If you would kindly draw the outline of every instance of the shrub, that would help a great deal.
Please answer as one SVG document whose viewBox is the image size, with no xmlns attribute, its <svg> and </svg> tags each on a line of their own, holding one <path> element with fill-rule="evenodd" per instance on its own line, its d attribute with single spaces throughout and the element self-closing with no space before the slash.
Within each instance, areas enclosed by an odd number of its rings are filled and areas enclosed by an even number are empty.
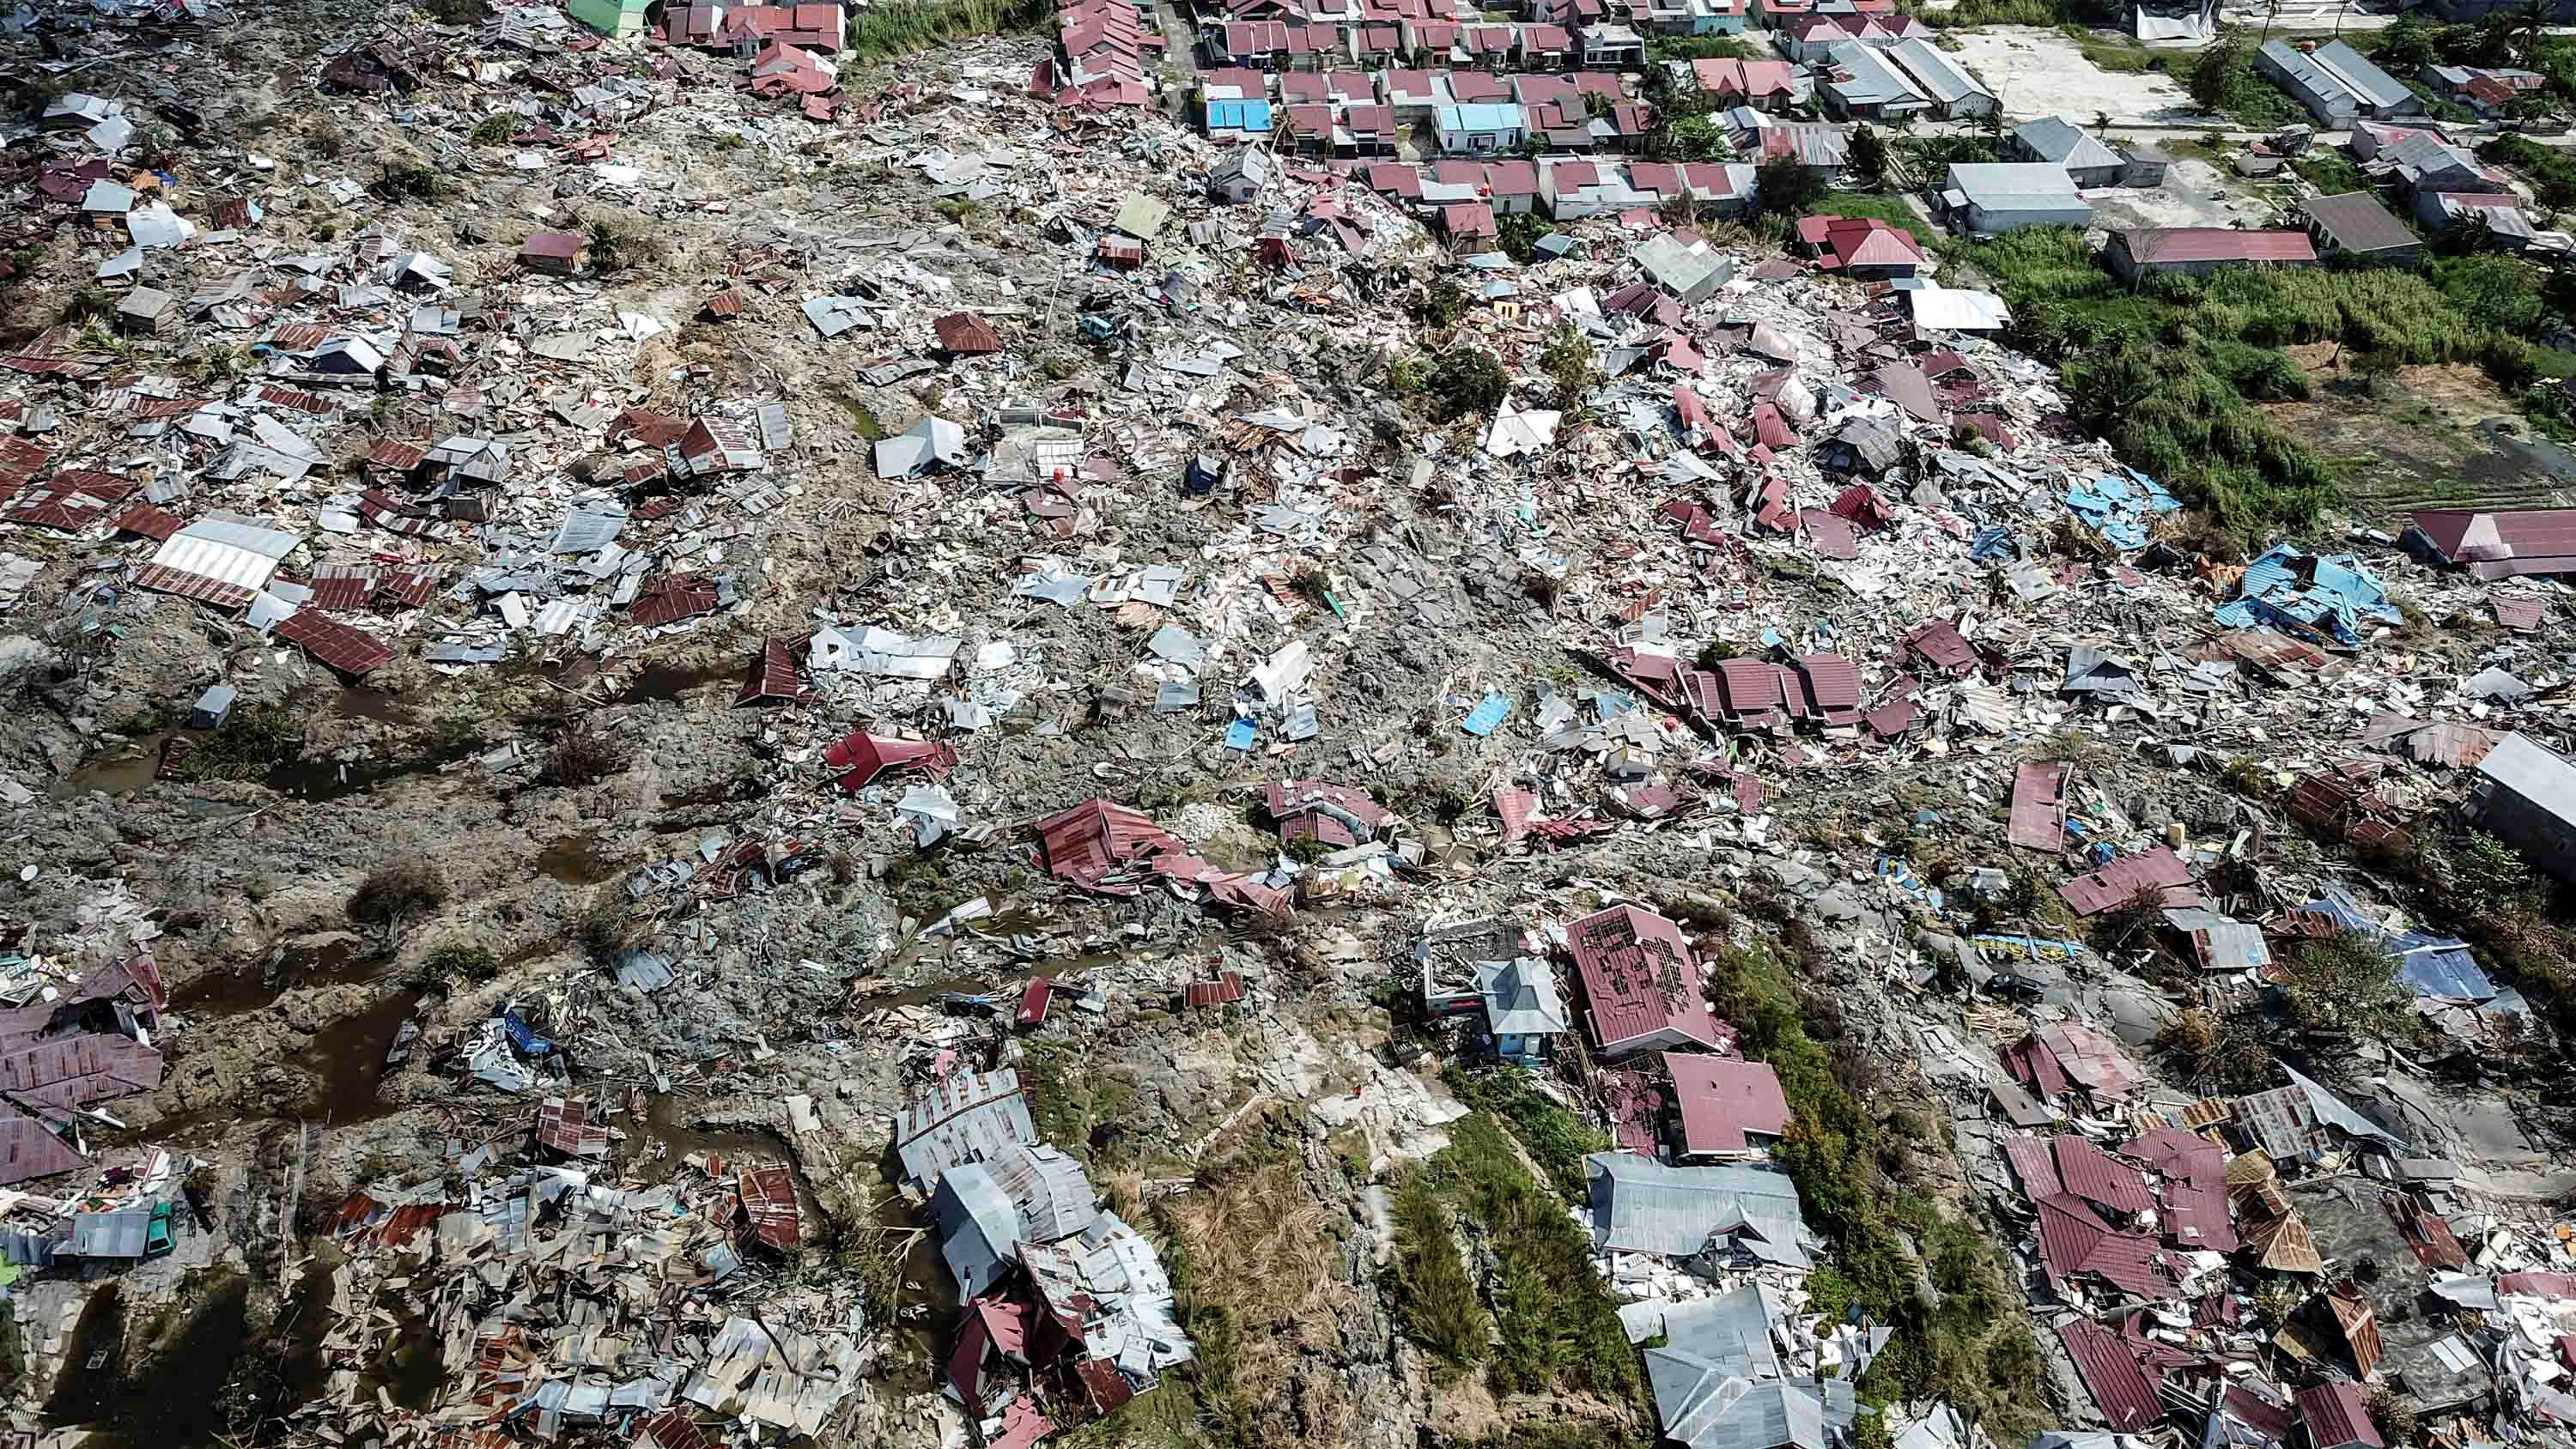
<svg viewBox="0 0 2576 1449">
<path fill-rule="evenodd" d="M 477 146 L 499 146 L 507 144 L 516 132 L 521 118 L 515 111 L 502 111 L 487 117 L 477 124 L 470 137 L 471 143 Z"/>
<path fill-rule="evenodd" d="M 2397 981 L 2396 962 L 2376 935 L 2349 930 L 2327 938 L 2306 941 L 2293 948 L 2278 965 L 2290 1018 L 2296 1025 L 2313 1030 L 2346 1030 L 2384 1037 L 2399 1034 L 2408 1020 L 2411 993 Z"/>
<path fill-rule="evenodd" d="M 646 922 L 638 915 L 623 887 L 614 884 L 599 891 L 577 920 L 575 934 L 586 955 L 596 966 L 612 967 L 626 951 L 637 948 L 645 936 Z"/>
<path fill-rule="evenodd" d="M 1394 1254 L 1392 1286 L 1399 1319 L 1408 1337 L 1455 1370 L 1471 1367 L 1482 1358 L 1487 1340 L 1486 1315 L 1459 1253 L 1449 1208 L 1429 1183 L 1427 1174 L 1419 1168 L 1408 1174 L 1393 1204 Z"/>
<path fill-rule="evenodd" d="M 392 925 L 416 911 L 438 907 L 447 897 L 447 884 L 437 864 L 422 858 L 381 865 L 367 876 L 348 902 L 348 913 L 352 920 L 367 924 Z"/>
<path fill-rule="evenodd" d="M 1444 278 L 1429 285 L 1413 303 L 1410 310 L 1416 320 L 1432 330 L 1442 330 L 1455 325 L 1464 315 L 1470 302 L 1466 293 L 1453 282 Z"/>
<path fill-rule="evenodd" d="M 264 705 L 235 709 L 220 728 L 204 737 L 177 767 L 179 774 L 194 780 L 257 780 L 300 756 L 304 744 L 299 718 L 283 707 Z"/>
<path fill-rule="evenodd" d="M 1459 345 L 1442 354 L 1434 364 L 1426 382 L 1435 417 L 1444 422 L 1466 416 L 1483 416 L 1493 413 L 1503 401 L 1509 383 L 1501 364 L 1493 355 L 1478 348 Z"/>
<path fill-rule="evenodd" d="M 624 771 L 633 763 L 631 747 L 604 731 L 577 726 L 560 737 L 550 752 L 539 777 L 541 783 L 562 786 L 587 786 Z"/>
<path fill-rule="evenodd" d="M 438 990 L 457 980 L 479 983 L 494 979 L 500 972 L 501 960 L 490 948 L 449 941 L 429 951 L 406 979 L 405 985 L 416 991 Z"/>
<path fill-rule="evenodd" d="M 1555 385 L 1557 407 L 1569 411 L 1580 408 L 1593 390 L 1605 380 L 1598 351 L 1581 329 L 1569 322 L 1560 326 L 1541 357 L 1541 366 Z"/>
</svg>

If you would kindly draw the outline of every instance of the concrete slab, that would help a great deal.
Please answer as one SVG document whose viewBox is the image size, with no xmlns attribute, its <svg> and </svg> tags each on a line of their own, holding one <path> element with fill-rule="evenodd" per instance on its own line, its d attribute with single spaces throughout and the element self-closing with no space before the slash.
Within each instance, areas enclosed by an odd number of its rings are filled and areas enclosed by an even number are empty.
<svg viewBox="0 0 2576 1449">
<path fill-rule="evenodd" d="M 2166 126 L 2218 125 L 2218 118 L 2196 108 L 2178 82 L 2163 73 L 2108 73 L 2089 62 L 2075 40 L 2043 28 L 1998 26 L 1950 33 L 1961 45 L 1952 57 L 1974 71 L 1996 89 L 2004 114 L 2015 121 L 2060 114 L 2089 127 L 2097 112 L 2108 111 L 2115 124 Z"/>
</svg>

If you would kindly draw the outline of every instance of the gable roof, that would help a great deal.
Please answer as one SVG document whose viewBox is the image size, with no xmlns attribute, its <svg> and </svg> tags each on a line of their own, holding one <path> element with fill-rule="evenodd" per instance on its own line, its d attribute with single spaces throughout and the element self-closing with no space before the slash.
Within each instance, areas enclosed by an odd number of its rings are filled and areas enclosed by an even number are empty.
<svg viewBox="0 0 2576 1449">
<path fill-rule="evenodd" d="M 1619 905 L 1580 919 L 1568 926 L 1569 946 L 1582 979 L 1596 1041 L 1604 1050 L 1667 1029 L 1712 1046 L 1719 1040 L 1716 1026 L 1697 990 L 1697 973 L 1677 923 L 1633 905 Z"/>
<path fill-rule="evenodd" d="M 2341 249 L 2362 252 L 2419 246 L 2419 239 L 2369 192 L 2353 192 L 2339 195 L 2309 198 L 2304 204 L 2309 217 L 2327 232 L 2334 244 Z"/>
<path fill-rule="evenodd" d="M 2312 241 L 2304 231 L 2286 230 L 2253 231 L 2219 227 L 2169 227 L 2161 228 L 2133 228 L 2117 233 L 2132 259 L 2144 264 L 2175 264 L 2218 262 L 2312 263 L 2316 258 Z"/>
<path fill-rule="evenodd" d="M 2116 167 L 2124 164 L 2123 159 L 2107 146 L 2063 117 L 2051 116 L 2027 122 L 2013 130 L 2016 140 L 2041 158 L 2070 170 Z"/>
</svg>

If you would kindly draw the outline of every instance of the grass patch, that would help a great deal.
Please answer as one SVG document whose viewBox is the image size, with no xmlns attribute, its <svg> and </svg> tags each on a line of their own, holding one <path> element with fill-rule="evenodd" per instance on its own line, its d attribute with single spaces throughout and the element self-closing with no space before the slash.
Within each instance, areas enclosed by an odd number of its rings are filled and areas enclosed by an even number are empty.
<svg viewBox="0 0 2576 1449">
<path fill-rule="evenodd" d="M 1111 1074 L 1085 1069 L 1076 1049 L 1061 1043 L 1030 1041 L 1019 1069 L 1023 1085 L 1032 1094 L 1032 1119 L 1040 1139 L 1075 1157 L 1095 1164 L 1113 1154 L 1094 1152 L 1094 1136 L 1100 1129 L 1111 1126 L 1136 1103 L 1137 1091 L 1132 1084 Z M 1114 1145 L 1116 1134 L 1104 1134 L 1103 1148 Z"/>
<path fill-rule="evenodd" d="M 1663 37 L 1648 39 L 1646 46 L 1646 55 L 1649 62 L 1711 58 L 1743 58 L 1757 54 L 1746 42 L 1734 37 L 1720 35 L 1715 36 Z"/>
<path fill-rule="evenodd" d="M 1613 1300 L 1591 1264 L 1591 1236 L 1568 1216 L 1561 1200 L 1529 1173 L 1496 1120 L 1480 1113 L 1461 1118 L 1451 1126 L 1451 1145 L 1414 1170 L 1402 1193 L 1432 1196 L 1483 1234 L 1500 1265 L 1485 1294 L 1499 1336 L 1485 1365 L 1489 1385 L 1498 1394 L 1534 1394 L 1557 1390 L 1580 1393 L 1633 1409 L 1642 1406 L 1643 1379 L 1640 1361 L 1628 1342 Z"/>
<path fill-rule="evenodd" d="M 2538 277 L 2510 259 L 2465 258 L 2422 276 L 2397 270 L 2231 268 L 2208 278 L 2154 277 L 2135 289 L 2104 272 L 2073 228 L 2043 228 L 2010 233 L 1978 247 L 1976 260 L 2014 309 L 2016 341 L 2060 365 L 2073 415 L 2114 443 L 2123 461 L 2148 473 L 2242 537 L 2306 526 L 2344 499 L 2335 466 L 2250 404 L 2305 396 L 2308 381 L 2280 350 L 2289 345 L 2324 343 L 2392 365 L 2478 363 L 2509 393 L 2531 381 L 2538 354 L 2511 319 L 2539 298 Z"/>
<path fill-rule="evenodd" d="M 1897 1331 L 1894 1340 L 1856 1387 L 1867 1404 L 1944 1395 L 2008 1443 L 2045 1424 L 2050 1410 L 2034 1396 L 2045 1375 L 2027 1315 L 1982 1227 L 1947 1216 L 1938 1206 L 1894 1181 L 1883 1166 L 1910 1148 L 1871 1116 L 1850 1081 L 1867 1075 L 1867 1058 L 1857 1051 L 1841 1058 L 1813 1037 L 1786 965 L 1768 950 L 1720 948 L 1710 955 L 1712 1005 L 1739 1028 L 1746 1057 L 1771 1063 L 1793 1114 L 1789 1134 L 1773 1155 L 1797 1183 L 1807 1223 L 1830 1243 L 1836 1297 Z M 1913 1289 L 1918 1260 L 1938 1291 L 1937 1307 L 1927 1307 Z"/>
<path fill-rule="evenodd" d="M 2322 194 L 2331 196 L 2375 191 L 2375 184 L 2361 169 L 2340 151 L 2315 148 L 2306 155 L 2292 159 L 2288 164 L 2294 173 L 2317 188 Z"/>
<path fill-rule="evenodd" d="M 1409 1173 L 1395 1196 L 1393 1214 L 1394 1240 L 1393 1295 L 1403 1332 L 1443 1364 L 1448 1378 L 1479 1363 L 1487 1347 L 1489 1317 L 1465 1268 L 1454 1232 L 1450 1207 L 1423 1172 Z"/>
<path fill-rule="evenodd" d="M 1610 1150 L 1609 1138 L 1539 1089 L 1527 1069 L 1507 1068 L 1472 1073 L 1454 1066 L 1443 1072 L 1443 1082 L 1462 1103 L 1508 1122 L 1522 1146 L 1547 1175 L 1551 1185 L 1570 1202 L 1582 1203 L 1589 1195 L 1583 1158 L 1590 1153 Z"/>
<path fill-rule="evenodd" d="M 177 773 L 191 780 L 258 780 L 299 757 L 305 745 L 298 716 L 280 706 L 264 705 L 234 709 L 221 727 L 202 738 L 177 767 Z"/>
<path fill-rule="evenodd" d="M 2539 202 L 2552 210 L 2576 204 L 2576 160 L 2557 149 L 2539 144 L 2520 134 L 2501 134 L 2478 146 L 2478 158 L 2511 167 L 2530 183 Z"/>
<path fill-rule="evenodd" d="M 1025 32 L 1042 27 L 1053 18 L 1053 7 L 1036 0 L 944 0 L 940 3 L 906 0 L 901 3 L 873 6 L 851 14 L 841 56 L 862 63 L 897 57 L 978 36 Z"/>
</svg>

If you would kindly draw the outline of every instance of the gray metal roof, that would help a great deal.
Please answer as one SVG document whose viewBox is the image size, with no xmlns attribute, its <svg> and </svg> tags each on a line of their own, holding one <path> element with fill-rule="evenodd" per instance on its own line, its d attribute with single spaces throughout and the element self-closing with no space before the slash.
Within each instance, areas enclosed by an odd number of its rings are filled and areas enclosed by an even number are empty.
<svg viewBox="0 0 2576 1449">
<path fill-rule="evenodd" d="M 2325 230 L 2334 246 L 2351 251 L 2366 252 L 2418 246 L 2420 240 L 2369 192 L 2353 192 L 2339 195 L 2310 198 L 2304 205 L 2310 218 Z"/>
<path fill-rule="evenodd" d="M 987 1074 L 962 1071 L 937 1085 L 897 1114 L 893 1140 L 908 1179 L 926 1189 L 944 1172 L 962 1163 L 992 1159 L 1013 1146 L 1035 1143 L 1036 1133 L 1015 1071 L 1007 1068 Z"/>
<path fill-rule="evenodd" d="M 2310 91 L 2322 97 L 2341 95 L 2353 98 L 2358 104 L 2372 108 L 2402 103 L 2412 94 L 2400 83 L 2347 44 L 2337 40 L 2318 47 L 2313 53 L 2302 52 L 2286 42 L 2276 40 L 2261 46 L 2261 54 Z"/>
<path fill-rule="evenodd" d="M 1665 1439 L 1698 1449 L 1828 1449 L 1830 1426 L 1847 1426 L 1853 1417 L 1854 1396 L 1851 1384 L 1838 1380 L 1820 1384 L 1779 1380 L 1751 1381 L 1716 1371 L 1687 1352 L 1668 1347 L 1646 1351 L 1645 1359 Z"/>
<path fill-rule="evenodd" d="M 1886 55 L 1916 82 L 1917 86 L 1943 105 L 1954 104 L 1970 96 L 1992 94 L 1959 64 L 1922 37 L 1906 38 L 1885 48 Z"/>
<path fill-rule="evenodd" d="M 981 1164 L 963 1164 L 943 1174 L 930 1202 L 943 1257 L 960 1287 L 961 1300 L 990 1288 L 1011 1261 L 1018 1234 L 1018 1219 L 1007 1196 Z"/>
<path fill-rule="evenodd" d="M 2477 767 L 2482 776 L 2571 827 L 2576 827 L 2576 765 L 2517 731 L 2498 742 Z"/>
<path fill-rule="evenodd" d="M 1825 84 L 1847 106 L 1889 105 L 1909 101 L 1925 102 L 1929 99 L 1920 86 L 1888 60 L 1879 48 L 1847 41 L 1830 47 L 1828 53 L 1832 67 L 1843 74 Z"/>
<path fill-rule="evenodd" d="M 1676 1167 L 1628 1153 L 1595 1153 L 1586 1158 L 1596 1247 L 1683 1257 L 1701 1252 L 1715 1236 L 1757 1234 L 1769 1251 L 1760 1255 L 1802 1263 L 1803 1217 L 1795 1186 L 1785 1174 L 1747 1166 Z"/>
<path fill-rule="evenodd" d="M 147 1207 L 104 1212 L 75 1214 L 71 1219 L 69 1239 L 61 1251 L 86 1258 L 137 1259 L 143 1257 L 152 1210 Z"/>
<path fill-rule="evenodd" d="M 1484 997 L 1488 1029 L 1497 1034 L 1540 1035 L 1570 1031 L 1570 1022 L 1550 963 L 1542 959 L 1525 957 L 1509 962 L 1483 962 L 1476 965 L 1478 991 Z"/>
<path fill-rule="evenodd" d="M 2014 129 L 2015 138 L 2035 154 L 2068 170 L 2080 170 L 2123 166 L 2123 159 L 2104 144 L 2065 118 L 2050 116 L 2028 122 Z"/>
<path fill-rule="evenodd" d="M 2077 187 L 2062 165 L 2052 162 L 1954 164 L 1948 168 L 1944 189 L 1957 191 L 1971 204 L 1987 211 L 2044 210 L 2084 205 Z"/>
<path fill-rule="evenodd" d="M 1083 1231 L 1099 1213 L 1098 1199 L 1081 1162 L 1051 1146 L 1022 1144 L 1003 1151 L 989 1165 L 990 1178 L 1011 1201 L 1019 1220 L 1021 1236 L 1027 1241 L 1045 1243 Z"/>
</svg>

